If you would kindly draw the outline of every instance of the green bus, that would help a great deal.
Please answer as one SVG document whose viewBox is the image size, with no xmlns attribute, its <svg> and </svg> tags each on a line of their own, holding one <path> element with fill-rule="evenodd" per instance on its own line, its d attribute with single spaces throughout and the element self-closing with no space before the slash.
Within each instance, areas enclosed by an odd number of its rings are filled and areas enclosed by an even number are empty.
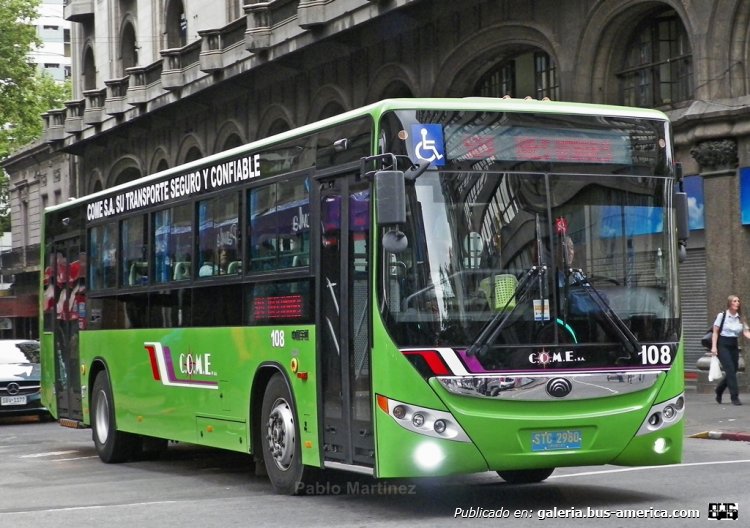
<svg viewBox="0 0 750 528">
<path fill-rule="evenodd" d="M 670 122 L 655 110 L 505 98 L 415 99 L 382 101 L 65 203 L 45 210 L 40 315 L 44 403 L 64 427 L 90 428 L 97 451 L 104 463 L 130 460 L 147 447 L 165 448 L 171 440 L 252 454 L 279 493 L 301 493 L 328 468 L 385 478 L 433 476 L 492 471 L 510 483 L 542 482 L 556 467 L 609 464 L 625 466 L 671 464 L 681 461 L 684 407 L 683 350 L 677 272 L 687 237 L 687 203 L 680 168 L 673 160 Z"/>
</svg>

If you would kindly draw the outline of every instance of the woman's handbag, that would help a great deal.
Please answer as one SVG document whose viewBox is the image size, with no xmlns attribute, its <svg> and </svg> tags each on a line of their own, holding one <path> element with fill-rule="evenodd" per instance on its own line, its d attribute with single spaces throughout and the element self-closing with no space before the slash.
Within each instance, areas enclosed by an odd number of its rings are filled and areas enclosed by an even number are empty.
<svg viewBox="0 0 750 528">
<path fill-rule="evenodd" d="M 717 356 L 712 356 L 710 362 L 708 377 L 709 382 L 718 381 L 725 375 L 721 369 L 720 362 Z"/>
<path fill-rule="evenodd" d="M 701 343 L 703 347 L 710 351 L 712 347 L 713 324 L 701 339 Z M 725 316 L 726 316 L 726 310 L 722 316 L 721 323 L 719 329 L 719 335 L 723 328 Z"/>
</svg>

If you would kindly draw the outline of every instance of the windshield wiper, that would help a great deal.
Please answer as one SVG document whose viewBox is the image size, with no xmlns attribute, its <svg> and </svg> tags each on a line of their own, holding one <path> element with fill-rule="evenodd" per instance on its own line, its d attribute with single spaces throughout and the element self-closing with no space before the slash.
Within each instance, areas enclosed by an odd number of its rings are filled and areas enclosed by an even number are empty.
<svg viewBox="0 0 750 528">
<path fill-rule="evenodd" d="M 503 307 L 490 321 L 484 328 L 471 346 L 467 349 L 466 354 L 469 356 L 477 355 L 479 358 L 485 355 L 488 347 L 488 343 L 495 341 L 505 327 L 506 323 L 517 307 L 525 297 L 529 290 L 529 286 L 536 277 L 543 277 L 547 270 L 546 266 L 532 266 L 517 285 L 512 296 L 508 300 Z M 518 300 L 510 311 L 507 310 L 513 300 Z"/>
<path fill-rule="evenodd" d="M 612 329 L 631 355 L 638 353 L 641 347 L 640 343 L 637 338 L 630 329 L 611 307 L 607 300 L 591 283 L 585 274 L 582 269 L 574 269 L 570 271 L 574 280 L 573 286 L 581 286 L 583 290 L 597 306 Z"/>
</svg>

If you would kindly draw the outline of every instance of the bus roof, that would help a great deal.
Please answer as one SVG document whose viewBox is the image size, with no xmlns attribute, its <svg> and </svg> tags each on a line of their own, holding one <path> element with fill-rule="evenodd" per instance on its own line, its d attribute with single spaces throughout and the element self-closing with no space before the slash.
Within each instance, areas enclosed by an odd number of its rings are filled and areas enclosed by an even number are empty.
<svg viewBox="0 0 750 528">
<path fill-rule="evenodd" d="M 643 108 L 585 103 L 559 102 L 558 101 L 514 98 L 467 97 L 465 98 L 415 98 L 387 99 L 334 116 L 220 152 L 180 165 L 78 198 L 72 198 L 67 202 L 46 208 L 45 212 L 63 209 L 103 196 L 153 181 L 157 181 L 171 174 L 178 174 L 229 157 L 247 152 L 313 132 L 317 130 L 359 117 L 369 115 L 377 120 L 385 112 L 399 110 L 477 111 L 498 112 L 507 112 L 614 117 L 627 117 L 668 121 L 668 117 L 661 111 Z"/>
</svg>

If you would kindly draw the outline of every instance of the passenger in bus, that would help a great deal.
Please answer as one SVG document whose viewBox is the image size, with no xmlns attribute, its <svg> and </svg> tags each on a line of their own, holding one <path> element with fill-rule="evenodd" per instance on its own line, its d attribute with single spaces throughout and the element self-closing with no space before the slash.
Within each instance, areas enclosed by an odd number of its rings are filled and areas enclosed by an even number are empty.
<svg viewBox="0 0 750 528">
<path fill-rule="evenodd" d="M 199 277 L 203 277 L 212 276 L 218 274 L 219 267 L 214 263 L 214 250 L 204 250 L 201 255 L 201 259 L 202 263 L 198 273 Z"/>
<path fill-rule="evenodd" d="M 237 273 L 237 266 L 232 267 L 235 268 L 230 271 L 230 266 L 232 263 L 237 261 L 236 251 L 232 247 L 225 245 L 221 245 L 218 251 L 219 271 L 220 274 Z"/>
</svg>

